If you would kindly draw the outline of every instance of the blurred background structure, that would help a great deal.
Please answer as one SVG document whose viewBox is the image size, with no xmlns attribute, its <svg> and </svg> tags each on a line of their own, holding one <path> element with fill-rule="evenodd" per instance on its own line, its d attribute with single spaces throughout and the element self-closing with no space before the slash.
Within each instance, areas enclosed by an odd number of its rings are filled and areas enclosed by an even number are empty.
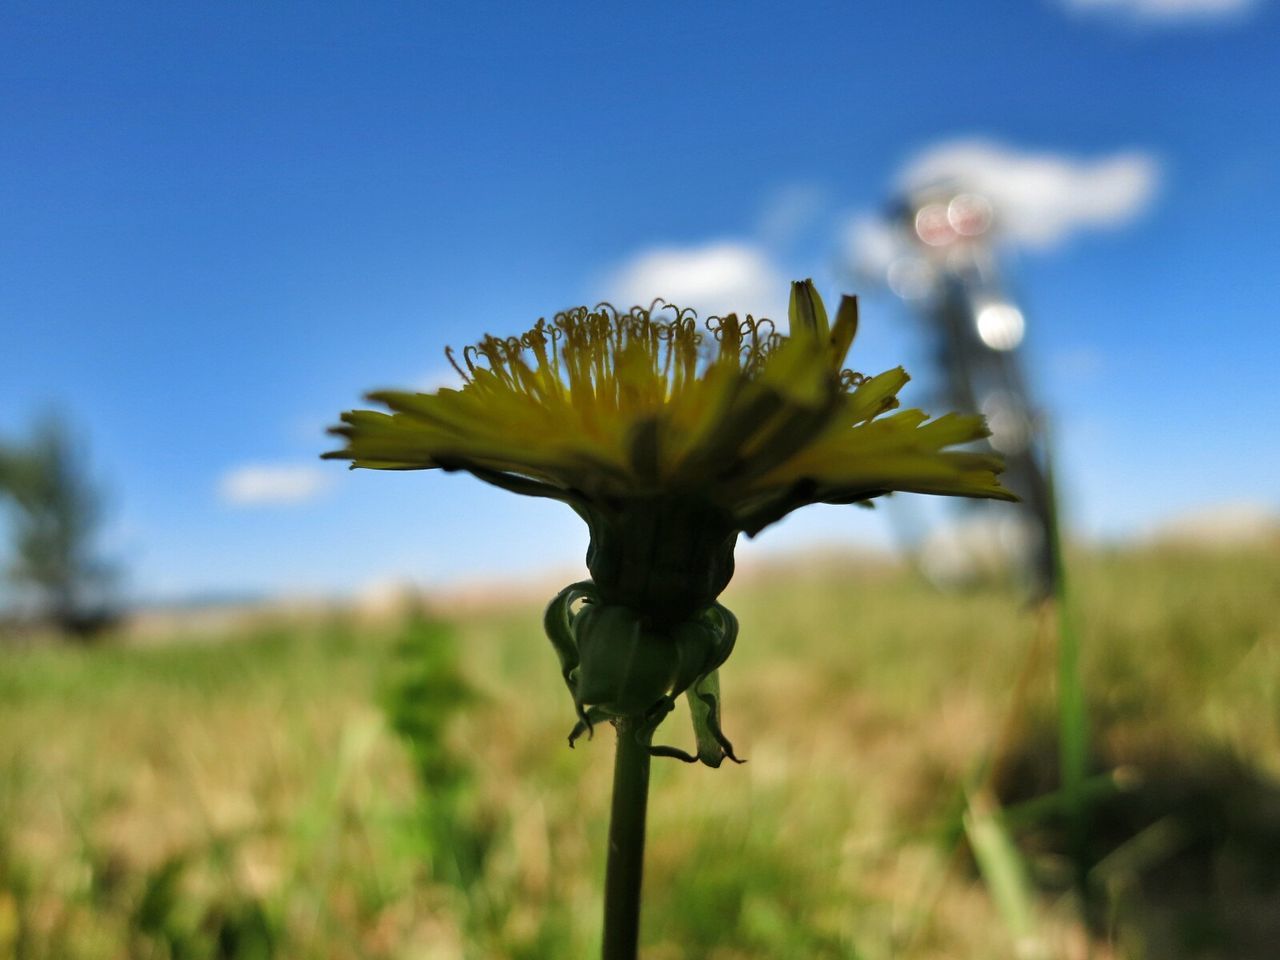
<svg viewBox="0 0 1280 960">
<path fill-rule="evenodd" d="M 0 681 L 0 960 L 580 957 L 593 949 L 604 791 L 597 743 L 567 752 L 562 682 L 533 625 L 547 595 L 582 572 L 586 531 L 560 504 L 528 503 L 442 473 L 373 476 L 318 462 L 327 427 L 370 386 L 435 388 L 457 382 L 442 353 L 578 303 L 672 300 L 699 310 L 785 317 L 788 279 L 813 276 L 825 295 L 862 294 L 862 326 L 849 361 L 865 374 L 905 364 L 907 405 L 984 411 L 1025 504 L 992 523 L 902 497 L 880 511 L 815 508 L 742 545 L 733 596 L 744 634 L 725 676 L 726 727 L 751 763 L 729 771 L 656 770 L 648 955 L 657 958 L 1274 957 L 1280 858 L 1280 509 L 1274 251 L 1280 248 L 1280 5 L 1266 0 L 1015 0 L 930 6 L 710 5 L 116 5 L 14 1 L 0 17 Z M 1046 594 L 1066 556 L 1072 603 L 1027 605 L 1025 584 Z M 969 584 L 940 592 L 901 559 L 900 532 L 932 580 Z M 1064 533 L 1058 546 L 1046 487 L 1049 448 Z M 103 625 L 102 644 L 61 643 Z"/>
<path fill-rule="evenodd" d="M 885 284 L 918 313 L 932 358 L 933 402 L 937 408 L 984 414 L 991 432 L 987 447 L 1005 457 L 1005 484 L 1022 499 L 1018 505 L 958 503 L 951 509 L 965 520 L 921 535 L 910 545 L 926 573 L 941 583 L 965 583 L 987 574 L 1017 571 L 1037 600 L 1053 595 L 1060 579 L 1057 510 L 1052 490 L 1044 414 L 1032 395 L 1020 351 L 1027 320 L 1000 275 L 995 245 L 1000 215 L 990 199 L 961 180 L 945 179 L 922 182 L 894 200 L 883 228 L 891 259 L 854 272 L 882 272 L 871 278 Z"/>
</svg>

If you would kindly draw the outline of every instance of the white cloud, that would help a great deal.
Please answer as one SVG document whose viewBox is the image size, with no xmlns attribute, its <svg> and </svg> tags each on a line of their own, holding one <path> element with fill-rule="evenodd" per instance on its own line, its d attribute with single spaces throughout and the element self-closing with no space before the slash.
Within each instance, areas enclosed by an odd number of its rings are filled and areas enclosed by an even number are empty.
<svg viewBox="0 0 1280 960">
<path fill-rule="evenodd" d="M 333 479 L 333 469 L 311 464 L 247 464 L 227 470 L 219 480 L 218 491 L 221 500 L 233 506 L 246 506 L 295 504 L 314 499 L 329 488 Z"/>
<path fill-rule="evenodd" d="M 1061 153 L 1024 151 L 983 138 L 947 140 L 924 150 L 905 163 L 896 178 L 895 192 L 901 195 L 934 186 L 979 194 L 990 203 L 994 217 L 992 240 L 1009 248 L 1051 250 L 1083 232 L 1122 227 L 1139 217 L 1150 205 L 1159 187 L 1159 164 L 1152 154 L 1128 150 L 1092 160 Z M 898 295 L 911 300 L 929 294 L 937 280 L 937 257 L 923 256 L 900 225 L 880 216 L 861 214 L 845 221 L 842 240 L 845 262 L 862 280 L 887 283 Z"/>
<path fill-rule="evenodd" d="M 785 320 L 788 286 L 780 271 L 766 252 L 755 244 L 727 240 L 687 247 L 667 246 L 650 248 L 633 256 L 610 274 L 603 285 L 603 298 L 622 308 L 637 305 L 647 306 L 657 297 L 684 307 L 692 307 L 702 316 L 734 312 Z"/>
<path fill-rule="evenodd" d="M 1201 19 L 1233 16 L 1247 11 L 1255 5 L 1255 0 L 1064 0 L 1067 6 L 1075 10 L 1090 13 L 1096 12 L 1116 14 L 1148 22 Z"/>
<path fill-rule="evenodd" d="M 995 209 L 999 234 L 1009 243 L 1043 250 L 1057 245 L 1080 231 L 1123 226 L 1143 213 L 1156 193 L 1160 170 L 1154 157 L 1142 151 L 1121 152 L 1094 161 L 1052 152 L 1025 152 L 984 139 L 946 141 L 923 152 L 907 164 L 899 178 L 899 186 L 908 191 L 939 182 L 949 182 L 987 197 Z"/>
</svg>

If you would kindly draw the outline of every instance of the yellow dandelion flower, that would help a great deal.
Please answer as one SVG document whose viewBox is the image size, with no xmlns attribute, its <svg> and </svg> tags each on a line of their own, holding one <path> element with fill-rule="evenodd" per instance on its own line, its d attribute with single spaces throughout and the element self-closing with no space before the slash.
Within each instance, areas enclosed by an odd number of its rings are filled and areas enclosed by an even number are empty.
<svg viewBox="0 0 1280 960">
<path fill-rule="evenodd" d="M 793 283 L 786 337 L 768 319 L 713 317 L 700 324 L 693 312 L 661 303 L 623 313 L 605 305 L 566 311 L 516 337 L 487 337 L 451 359 L 463 383 L 428 394 L 387 390 L 367 395 L 390 411 L 352 410 L 332 432 L 346 438 L 345 448 L 325 455 L 365 468 L 463 470 L 513 493 L 564 500 L 583 517 L 592 533 L 587 563 L 593 579 L 561 605 L 580 598 L 629 611 L 640 634 L 656 630 L 669 639 L 678 625 L 702 623 L 723 640 L 729 614 L 714 602 L 733 574 L 733 547 L 739 533 L 753 535 L 793 510 L 811 503 L 861 503 L 894 491 L 1012 499 L 996 478 L 1003 464 L 991 454 L 952 449 L 988 435 L 981 417 L 950 414 L 931 420 L 918 410 L 894 411 L 908 375 L 899 367 L 868 378 L 843 367 L 857 328 L 857 301 L 845 296 L 832 324 L 811 281 Z M 653 665 L 641 695 L 678 684 L 678 666 Z M 583 666 L 581 629 L 572 638 L 566 677 Z M 636 709 L 635 696 L 615 698 L 624 713 Z M 611 682 L 597 670 L 591 689 Z M 595 610 L 589 621 L 608 620 Z"/>
</svg>

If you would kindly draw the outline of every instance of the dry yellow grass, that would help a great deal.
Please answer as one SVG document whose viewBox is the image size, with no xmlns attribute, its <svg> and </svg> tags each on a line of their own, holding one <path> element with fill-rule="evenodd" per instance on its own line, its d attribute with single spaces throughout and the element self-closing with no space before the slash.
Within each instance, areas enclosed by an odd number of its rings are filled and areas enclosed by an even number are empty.
<svg viewBox="0 0 1280 960">
<path fill-rule="evenodd" d="M 572 711 L 531 601 L 468 608 L 456 622 L 456 668 L 478 693 L 472 705 L 436 719 L 442 753 L 465 765 L 469 781 L 457 802 L 422 797 L 406 747 L 388 722 L 386 693 L 406 667 L 394 624 L 361 626 L 340 616 L 146 648 L 5 650 L 0 666 L 0 958 L 250 957 L 327 958 L 590 957 L 596 940 L 612 731 L 567 750 Z M 958 793 L 997 752 L 1008 755 L 995 783 L 1008 801 L 1052 789 L 1053 636 L 1004 589 L 938 595 L 906 571 L 831 558 L 759 571 L 738 580 L 725 599 L 744 624 L 738 650 L 723 673 L 726 731 L 749 763 L 715 771 L 664 761 L 655 764 L 645 922 L 647 958 L 941 958 L 1014 956 L 1012 937 L 960 846 Z M 1280 554 L 1264 547 L 1240 553 L 1161 552 L 1092 554 L 1075 562 L 1097 765 L 1164 777 L 1183 766 L 1188 777 L 1149 796 L 1151 823 L 1181 815 L 1158 805 L 1197 777 L 1252 804 L 1280 779 Z M 1265 925 L 1247 899 L 1275 878 L 1221 879 L 1217 893 L 1237 899 L 1243 926 L 1207 916 L 1195 953 L 1163 905 L 1187 894 L 1175 875 L 1197 846 L 1173 843 L 1137 865 L 1102 873 L 1118 922 L 1094 929 L 1094 956 L 1140 956 L 1141 943 L 1175 944 L 1165 955 L 1246 957 Z M 1059 896 L 1062 852 L 1051 821 L 1018 832 L 1045 893 L 1035 908 L 1041 956 L 1084 956 L 1086 938 L 1072 902 Z M 423 848 L 422 811 L 486 844 L 471 882 L 452 881 Z M 1254 869 L 1238 848 L 1280 851 L 1274 816 L 1227 818 L 1221 842 L 1204 854 L 1228 873 Z M 1114 802 L 1098 809 L 1096 842 L 1118 847 L 1143 829 L 1142 810 Z M 675 714 L 661 734 L 688 747 L 687 718 Z"/>
</svg>

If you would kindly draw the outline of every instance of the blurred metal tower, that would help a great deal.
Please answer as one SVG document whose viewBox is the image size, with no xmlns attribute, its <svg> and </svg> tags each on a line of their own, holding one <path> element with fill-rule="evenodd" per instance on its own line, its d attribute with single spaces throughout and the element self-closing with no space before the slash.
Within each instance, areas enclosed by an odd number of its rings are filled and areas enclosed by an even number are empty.
<svg viewBox="0 0 1280 960">
<path fill-rule="evenodd" d="M 1012 521 L 1013 536 L 1002 536 L 1001 548 L 1026 575 L 1036 599 L 1052 595 L 1059 579 L 1056 520 L 1042 420 L 1028 388 L 1018 349 L 1025 334 L 1025 316 L 1001 283 L 993 243 L 999 231 L 998 213 L 985 197 L 944 181 L 911 191 L 893 203 L 889 220 L 897 235 L 899 255 L 888 264 L 884 277 L 891 289 L 922 317 L 935 360 L 940 398 L 945 408 L 984 413 L 993 434 L 987 443 L 1007 460 L 1005 484 L 1022 498 L 1021 505 L 987 504 L 975 506 L 994 522 Z"/>
</svg>

